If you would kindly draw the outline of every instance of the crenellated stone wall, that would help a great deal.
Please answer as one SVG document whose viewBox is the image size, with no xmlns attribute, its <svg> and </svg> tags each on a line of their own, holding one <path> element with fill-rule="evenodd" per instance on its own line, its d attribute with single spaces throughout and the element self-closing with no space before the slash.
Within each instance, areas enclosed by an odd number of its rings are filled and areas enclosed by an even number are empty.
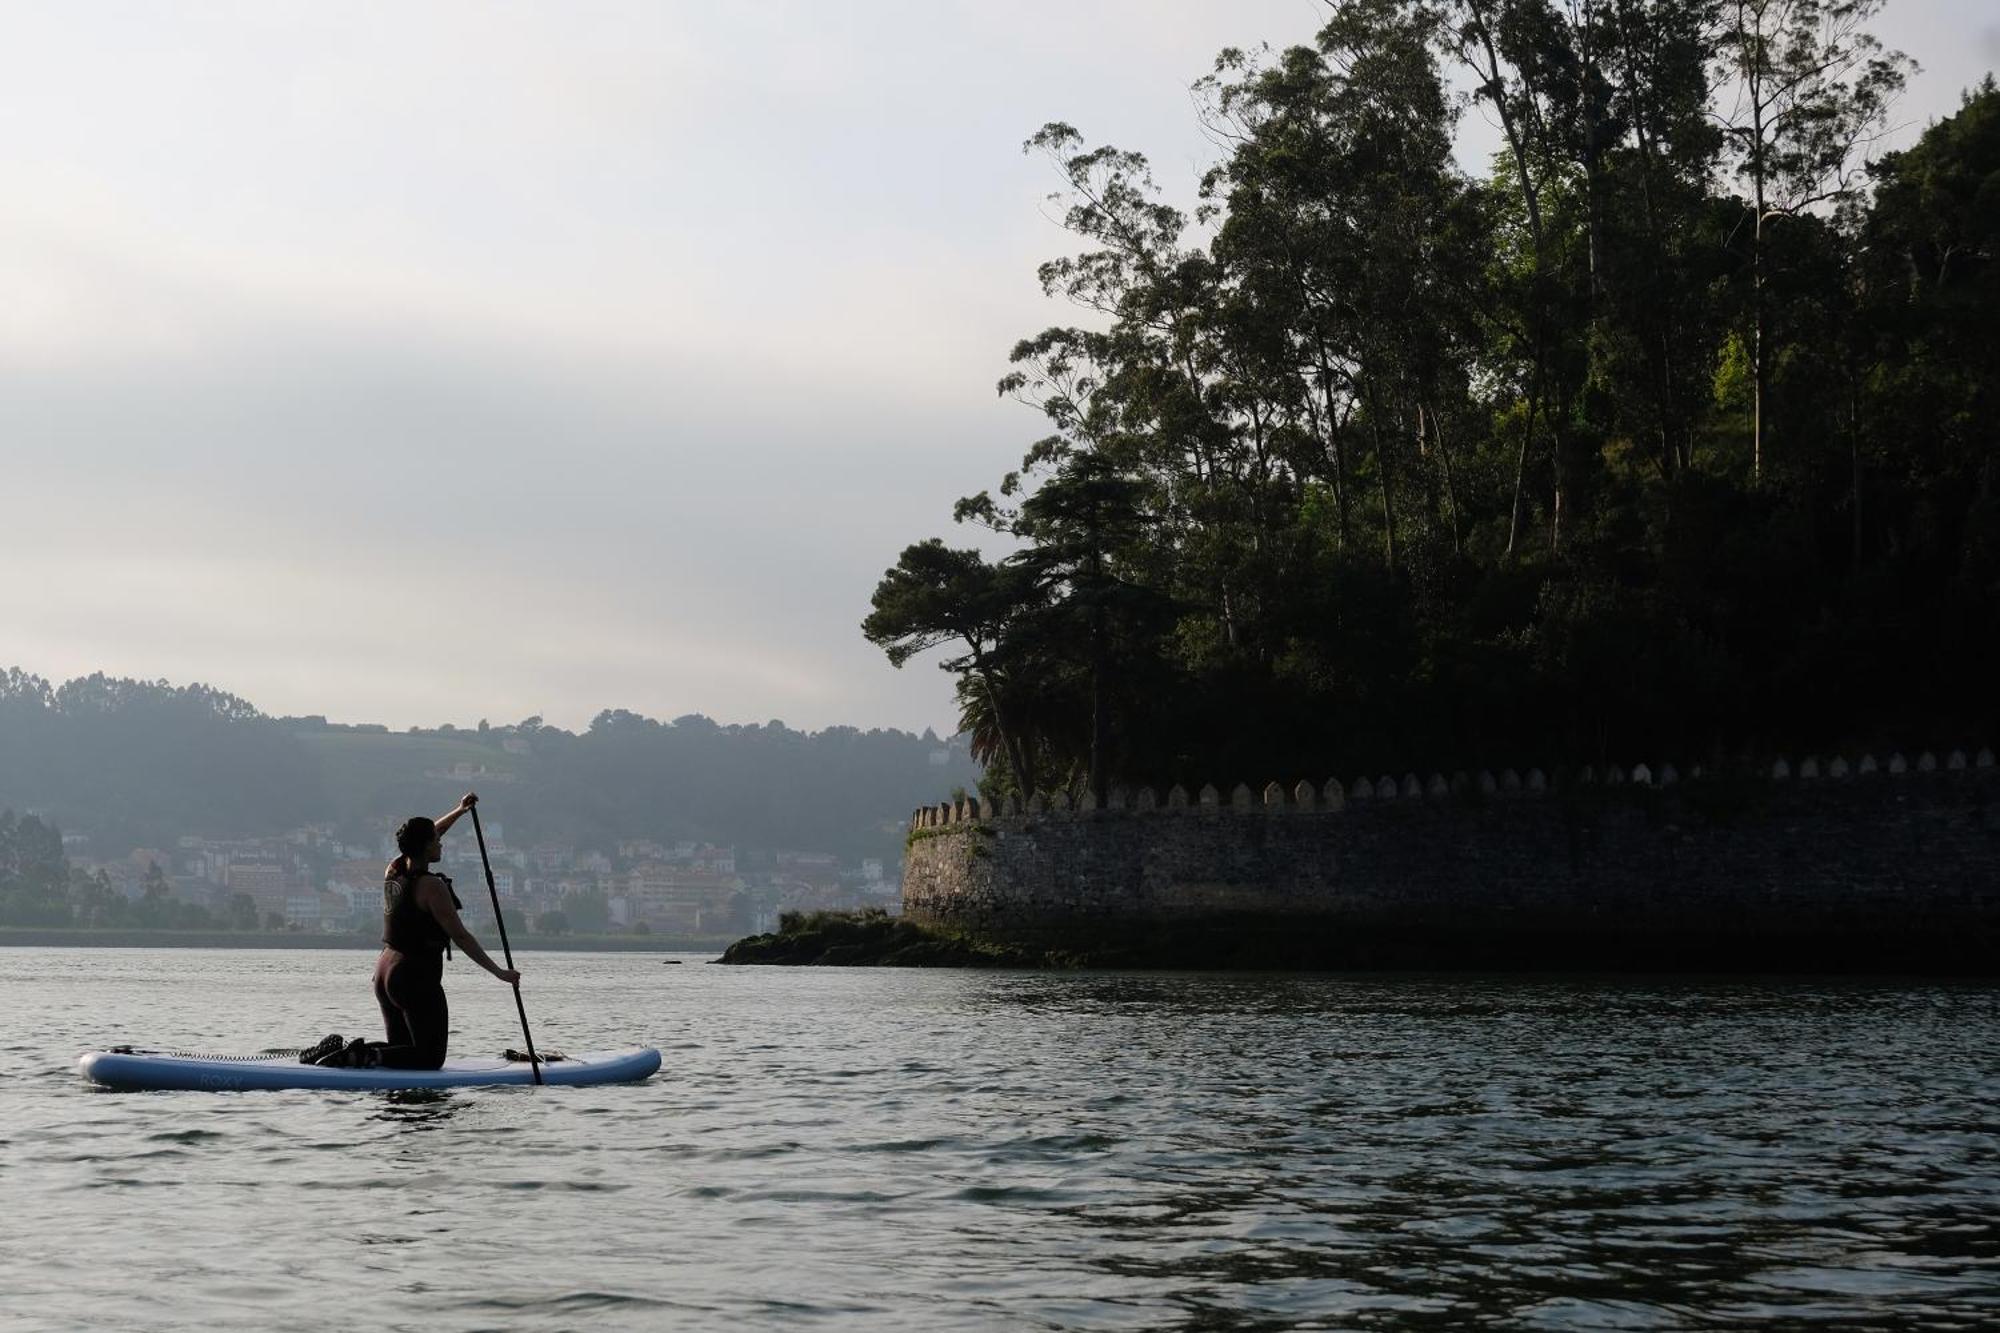
<svg viewBox="0 0 2000 1333">
<path fill-rule="evenodd" d="M 1309 937 L 1325 964 L 1524 961 L 1659 966 L 1857 966 L 1875 950 L 1883 964 L 1919 970 L 2000 970 L 1990 958 L 2000 923 L 2000 773 L 1989 750 L 1776 760 L 1754 771 L 1706 777 L 1699 766 L 1647 765 L 1559 775 L 1514 772 L 1367 778 L 1283 787 L 1114 792 L 1103 809 L 1044 798 L 987 811 L 972 799 L 915 811 L 903 880 L 904 913 L 922 921 L 1001 937 L 1052 942 L 1255 920 L 1263 930 Z"/>
</svg>

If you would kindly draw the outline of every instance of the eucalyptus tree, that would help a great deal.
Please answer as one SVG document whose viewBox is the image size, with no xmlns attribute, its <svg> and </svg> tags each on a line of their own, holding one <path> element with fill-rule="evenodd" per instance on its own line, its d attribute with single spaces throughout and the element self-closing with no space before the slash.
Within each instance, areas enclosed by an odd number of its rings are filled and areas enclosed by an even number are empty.
<svg viewBox="0 0 2000 1333">
<path fill-rule="evenodd" d="M 1057 325 L 1017 344 L 998 389 L 1041 411 L 1052 427 L 1000 486 L 1003 497 L 1020 493 L 1073 449 L 1098 450 L 1149 489 L 1151 555 L 1159 577 L 1181 583 L 1190 600 L 1206 605 L 1231 645 L 1241 634 L 1245 580 L 1233 556 L 1244 508 L 1241 434 L 1227 418 L 1230 403 L 1220 384 L 1227 359 L 1216 348 L 1215 313 L 1222 301 L 1220 277 L 1206 252 L 1181 244 L 1188 217 L 1160 200 L 1145 157 L 1108 146 L 1087 149 L 1075 128 L 1052 122 L 1026 143 L 1052 163 L 1064 187 L 1050 197 L 1061 207 L 1063 225 L 1090 248 L 1043 264 L 1037 272 L 1045 293 L 1081 308 L 1092 320 L 1086 327 Z"/>
<path fill-rule="evenodd" d="M 1302 422 L 1317 448 L 1292 452 L 1294 467 L 1330 482 L 1335 498 L 1337 543 L 1344 549 L 1354 533 L 1351 485 L 1357 461 L 1365 461 L 1375 483 L 1384 568 L 1398 568 L 1402 521 L 1398 482 L 1410 478 L 1426 493 L 1425 520 L 1442 527 L 1439 494 L 1457 532 L 1449 459 L 1434 429 L 1468 337 L 1477 228 L 1470 190 L 1451 162 L 1452 111 L 1432 50 L 1432 11 L 1395 0 L 1361 0 L 1338 9 L 1311 48 L 1294 47 L 1267 63 L 1226 51 L 1207 86 L 1215 118 L 1229 130 L 1233 151 L 1204 181 L 1204 195 L 1222 221 L 1213 249 L 1220 268 L 1257 316 L 1238 325 L 1285 349 L 1291 373 L 1270 381 L 1293 389 L 1267 406 Z"/>
<path fill-rule="evenodd" d="M 1915 62 L 1885 46 L 1864 26 L 1880 12 L 1886 0 L 1725 0 L 1716 69 L 1726 92 L 1718 112 L 1736 175 L 1749 187 L 1745 218 L 1751 237 L 1751 427 L 1753 476 L 1762 477 L 1765 460 L 1765 401 L 1770 369 L 1767 225 L 1850 197 L 1860 184 L 1861 157 L 1886 124 L 1886 116 Z"/>
<path fill-rule="evenodd" d="M 1707 384 L 1706 364 L 1714 336 L 1705 307 L 1709 268 L 1706 220 L 1721 141 L 1709 112 L 1712 96 L 1711 55 L 1720 0 L 1612 0 L 1605 10 L 1612 64 L 1613 108 L 1623 137 L 1615 158 L 1625 206 L 1620 212 L 1622 248 L 1627 258 L 1615 274 L 1617 336 L 1603 341 L 1613 358 L 1622 345 L 1636 348 L 1637 373 L 1615 375 L 1633 432 L 1653 440 L 1656 467 L 1668 479 L 1695 466 L 1697 404 Z"/>
<path fill-rule="evenodd" d="M 1590 518 L 1580 505 L 1605 446 L 1631 444 L 1661 477 L 1669 479 L 1693 466 L 1708 351 L 1706 230 L 1719 139 L 1708 115 L 1716 0 L 1451 0 L 1446 44 L 1477 80 L 1474 97 L 1492 109 L 1508 142 L 1492 182 L 1524 257 L 1511 265 L 1526 280 L 1501 284 L 1522 313 L 1513 321 L 1528 335 L 1527 418 L 1516 463 L 1516 499 L 1510 527 L 1518 537 L 1527 447 L 1547 392 L 1553 472 L 1551 537 Z"/>
<path fill-rule="evenodd" d="M 1874 341 L 1865 391 L 1878 428 L 1852 432 L 1875 456 L 1868 461 L 1885 486 L 1881 513 L 1868 525 L 1881 545 L 1897 512 L 1928 517 L 1927 529 L 1892 534 L 1905 550 L 1939 552 L 1941 578 L 1969 576 L 1992 598 L 2000 589 L 2000 459 L 1994 448 L 2000 412 L 2000 176 L 2000 89 L 1990 74 L 1954 115 L 1933 125 L 1908 149 L 1886 155 L 1871 168 L 1875 197 L 1857 225 L 1865 328 Z M 1859 524 L 1862 460 L 1856 457 L 1856 520 Z"/>
<path fill-rule="evenodd" d="M 1352 220 L 1335 202 L 1341 188 L 1339 130 L 1329 112 L 1334 74 L 1318 50 L 1294 46 L 1264 66 L 1237 49 L 1223 52 L 1214 74 L 1196 86 L 1209 100 L 1208 123 L 1236 144 L 1228 161 L 1209 171 L 1202 184 L 1204 219 L 1224 218 L 1213 248 L 1236 284 L 1229 322 L 1232 343 L 1255 352 L 1265 390 L 1294 427 L 1287 465 L 1298 483 L 1316 482 L 1329 488 L 1334 502 L 1333 543 L 1344 552 L 1354 540 L 1353 483 L 1354 447 L 1349 438 L 1358 399 L 1359 350 L 1350 261 Z"/>
<path fill-rule="evenodd" d="M 955 517 L 990 527 L 1020 548 L 1005 560 L 932 569 L 932 605 L 886 580 L 872 625 L 885 645 L 1004 594 L 956 665 L 964 720 L 1014 788 L 1281 774 L 1331 757 L 1555 748 L 1549 759 L 1703 736 L 1728 744 L 1876 711 L 1906 612 L 1938 630 L 1939 662 L 1977 661 L 2000 634 L 2000 468 L 1987 458 L 2000 409 L 1990 217 L 2000 120 L 1990 88 L 1915 150 L 1881 163 L 1875 209 L 1852 193 L 1855 166 L 1907 66 L 1862 30 L 1882 0 L 1341 0 L 1308 44 L 1224 53 L 1198 90 L 1218 156 L 1191 217 L 1161 199 L 1144 159 L 1051 123 L 1027 144 L 1056 167 L 1061 218 L 1081 248 L 1040 268 L 1044 289 L 1082 313 L 1019 343 L 1000 389 L 1036 407 L 1047 428 L 995 490 L 961 501 Z M 1468 180 L 1451 161 L 1454 116 L 1476 103 L 1496 121 L 1504 144 L 1484 180 Z M 1786 438 L 1846 440 L 1847 450 L 1784 451 L 1789 485 L 1765 486 L 1766 424 L 1783 421 Z M 1723 434 L 1748 418 L 1746 466 L 1719 466 Z M 1824 668 L 1866 652 L 1868 688 Z M 1939 697 L 1970 697 L 1970 686 L 1937 667 Z M 1470 98 L 1451 96 L 1444 65 L 1472 73 Z M 1730 253 L 1739 214 L 1750 252 Z"/>
<path fill-rule="evenodd" d="M 1545 4 L 1508 0 L 1445 0 L 1440 36 L 1477 80 L 1474 94 L 1492 109 L 1507 145 L 1508 169 L 1498 174 L 1518 191 L 1530 262 L 1526 280 L 1512 304 L 1519 308 L 1507 342 L 1526 342 L 1528 368 L 1521 433 L 1516 451 L 1505 554 L 1511 558 L 1519 549 L 1527 473 L 1537 425 L 1543 412 L 1557 330 L 1553 294 L 1555 261 L 1549 223 L 1545 214 L 1546 175 L 1556 167 L 1546 102 L 1544 65 L 1553 16 Z M 1562 412 L 1557 413 L 1553 424 L 1558 436 L 1556 453 L 1561 454 Z M 1506 294 L 1507 284 L 1496 284 L 1496 294 Z"/>
<path fill-rule="evenodd" d="M 1505 141 L 1489 188 L 1503 243 L 1496 249 L 1494 327 L 1484 352 L 1497 384 L 1514 387 L 1522 402 L 1501 414 L 1521 420 L 1513 458 L 1507 553 L 1520 550 L 1540 427 L 1547 429 L 1549 529 L 1552 547 L 1590 515 L 1585 510 L 1603 447 L 1620 439 L 1642 443 L 1657 472 L 1669 478 L 1693 465 L 1707 354 L 1706 275 L 1700 242 L 1718 140 L 1707 115 L 1716 0 L 1439 0 L 1441 47 L 1473 78 L 1472 98 L 1489 110 Z"/>
</svg>

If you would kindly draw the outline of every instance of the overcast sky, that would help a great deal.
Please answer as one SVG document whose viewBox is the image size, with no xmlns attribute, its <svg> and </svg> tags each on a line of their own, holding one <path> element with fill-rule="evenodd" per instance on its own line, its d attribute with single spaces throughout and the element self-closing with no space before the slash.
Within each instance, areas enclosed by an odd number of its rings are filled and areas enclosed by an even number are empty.
<svg viewBox="0 0 2000 1333">
<path fill-rule="evenodd" d="M 1033 266 L 1066 248 L 1041 201 L 1055 182 L 1019 143 L 1047 119 L 1149 154 L 1169 194 L 1184 200 L 1209 157 L 1186 93 L 1221 46 L 1302 41 L 1316 28 L 1317 0 L 766 0 L 762 3 L 73 3 L 0 5 L 0 662 L 59 679 L 92 671 L 216 684 L 273 711 L 402 725 L 527 717 L 578 728 L 602 708 L 820 726 L 953 727 L 948 678 L 926 660 L 897 671 L 857 633 L 874 582 L 907 542 L 952 531 L 949 504 L 1011 468 L 1041 423 L 992 391 L 1013 340 L 1065 317 L 1036 290 Z M 1987 0 L 1893 0 L 1877 31 L 1926 66 L 1899 110 L 1906 140 L 2000 60 L 2000 7 Z"/>
</svg>

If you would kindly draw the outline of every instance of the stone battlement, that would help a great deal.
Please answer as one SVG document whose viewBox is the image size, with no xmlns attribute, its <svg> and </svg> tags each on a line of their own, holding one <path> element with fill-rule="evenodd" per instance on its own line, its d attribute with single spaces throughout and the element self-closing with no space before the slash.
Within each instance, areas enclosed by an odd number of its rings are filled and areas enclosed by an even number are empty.
<svg viewBox="0 0 2000 1333">
<path fill-rule="evenodd" d="M 1224 920 L 1257 918 L 1279 932 L 1326 943 L 1310 965 L 1487 963 L 1562 947 L 1545 965 L 1592 967 L 1617 954 L 1638 966 L 1739 966 L 1852 967 L 1878 947 L 1893 966 L 1930 971 L 1928 959 L 1955 958 L 1949 970 L 1992 968 L 2000 921 L 2000 769 L 1986 750 L 1781 759 L 1724 774 L 1666 764 L 1558 773 L 1436 774 L 1251 788 L 1115 792 L 1103 807 L 1042 798 L 985 809 L 973 798 L 914 811 L 903 882 L 904 913 L 924 922 L 1004 938 L 1061 941 L 1170 927 L 1199 933 Z M 1429 948 L 1447 937 L 1464 945 L 1442 960 Z"/>
<path fill-rule="evenodd" d="M 1560 785 L 1538 768 L 1529 767 L 1525 776 L 1509 767 L 1496 776 L 1488 769 L 1471 776 L 1461 771 L 1448 777 L 1433 771 L 1426 780 L 1409 771 L 1400 781 L 1387 774 L 1373 780 L 1360 776 L 1347 785 L 1335 777 L 1318 786 L 1304 780 L 1288 789 L 1273 780 L 1257 792 L 1241 782 L 1234 787 L 1225 808 L 1218 787 L 1205 784 L 1193 797 L 1177 783 L 1162 798 L 1151 788 L 1112 788 L 1105 810 L 1156 811 L 1202 810 L 1338 812 L 1370 802 L 1443 798 L 1475 791 L 1484 796 L 1544 795 L 1557 789 L 1632 786 L 1664 789 L 1705 776 L 1701 764 L 1690 765 L 1686 777 L 1669 761 L 1656 770 L 1641 762 L 1628 770 L 1612 764 L 1600 772 L 1586 765 Z M 1776 758 L 1764 773 L 1771 781 L 1838 781 L 1871 776 L 1995 769 L 1993 750 L 1981 746 L 1970 760 L 1963 749 L 1950 750 L 1941 761 L 1934 751 L 1921 751 L 1913 762 L 1897 751 L 1879 763 L 1873 754 L 1863 753 L 1851 763 L 1843 756 L 1805 756 L 1795 764 L 1787 757 Z M 1096 797 L 1087 791 L 1074 801 L 1065 793 L 1033 796 L 1025 803 L 1011 796 L 997 808 L 985 808 L 977 797 L 916 808 L 909 821 L 911 830 L 946 827 L 997 817 L 1045 817 L 1097 812 Z"/>
</svg>

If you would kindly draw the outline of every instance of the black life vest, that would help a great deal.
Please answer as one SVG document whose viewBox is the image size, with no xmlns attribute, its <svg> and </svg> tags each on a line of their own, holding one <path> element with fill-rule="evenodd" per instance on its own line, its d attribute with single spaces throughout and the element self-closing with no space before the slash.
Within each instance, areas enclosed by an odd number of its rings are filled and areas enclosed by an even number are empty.
<svg viewBox="0 0 2000 1333">
<path fill-rule="evenodd" d="M 450 936 L 436 918 L 417 901 L 416 886 L 424 872 L 410 872 L 403 875 L 390 875 L 385 878 L 383 889 L 384 919 L 382 938 L 384 944 L 404 954 L 439 953 L 451 956 Z M 450 878 L 438 873 L 437 877 L 450 893 L 454 908 L 463 909 Z"/>
</svg>

